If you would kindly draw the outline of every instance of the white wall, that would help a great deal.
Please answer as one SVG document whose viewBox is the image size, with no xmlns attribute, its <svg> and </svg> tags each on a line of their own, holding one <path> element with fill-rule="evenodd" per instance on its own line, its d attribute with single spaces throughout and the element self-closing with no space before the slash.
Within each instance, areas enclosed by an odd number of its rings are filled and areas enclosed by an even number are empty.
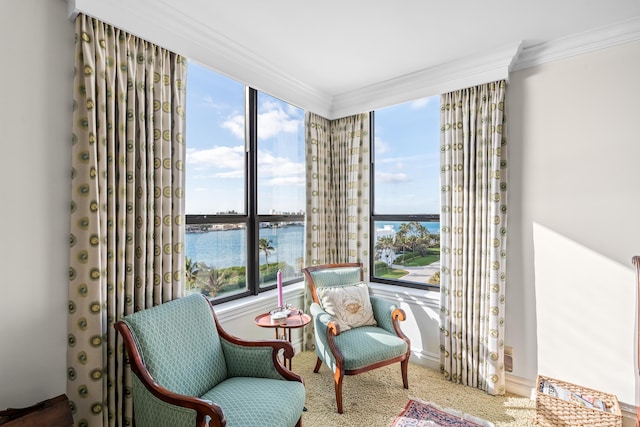
<svg viewBox="0 0 640 427">
<path fill-rule="evenodd" d="M 634 404 L 636 383 L 634 351 L 636 300 L 635 278 L 630 259 L 640 252 L 640 135 L 637 127 L 640 119 L 640 43 L 635 42 L 516 72 L 511 77 L 508 90 L 509 208 L 508 274 L 506 344 L 515 347 L 514 375 L 532 380 L 540 373 L 616 394 L 621 401 Z"/>
<path fill-rule="evenodd" d="M 2 206 L 0 210 L 0 359 L 0 408 L 23 406 L 66 392 L 66 317 L 68 266 L 70 158 L 74 25 L 66 18 L 66 3 L 62 0 L 22 0 L 2 4 L 0 15 L 0 41 L 2 93 L 0 97 L 1 161 L 0 174 Z"/>
<path fill-rule="evenodd" d="M 633 43 L 513 73 L 508 91 L 509 149 L 509 252 L 506 343 L 516 349 L 513 378 L 532 385 L 538 372 L 616 393 L 623 402 L 634 403 L 635 374 L 633 369 L 635 293 L 630 257 L 640 253 L 640 198 L 638 193 L 640 144 L 635 126 L 640 118 L 640 82 L 636 75 L 640 65 L 640 44 Z M 4 84 L 0 102 L 0 127 L 2 131 L 1 199 L 7 200 L 0 209 L 0 271 L 4 272 L 0 283 L 0 408 L 24 406 L 66 391 L 66 322 L 71 109 L 73 44 L 73 25 L 67 18 L 65 0 L 24 0 L 2 7 L 0 49 L 4 60 L 0 75 Z M 399 301 L 410 317 L 405 324 L 418 359 L 438 363 L 437 305 L 431 296 L 376 286 L 375 293 Z M 233 333 L 248 338 L 272 338 L 272 331 L 256 328 L 251 319 L 269 307 L 270 299 L 256 298 L 236 312 L 232 303 L 219 308 L 220 321 Z M 293 292 L 292 300 L 301 296 Z"/>
</svg>

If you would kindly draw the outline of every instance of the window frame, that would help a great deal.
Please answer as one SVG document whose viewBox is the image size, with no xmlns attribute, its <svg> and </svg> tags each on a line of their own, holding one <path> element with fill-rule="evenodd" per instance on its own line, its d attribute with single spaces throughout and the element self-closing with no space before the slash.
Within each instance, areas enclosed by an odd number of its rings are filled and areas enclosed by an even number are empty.
<svg viewBox="0 0 640 427">
<path fill-rule="evenodd" d="M 216 305 L 273 290 L 277 287 L 276 283 L 266 286 L 260 286 L 259 277 L 259 260 L 260 254 L 258 246 L 260 229 L 259 224 L 267 222 L 290 222 L 295 221 L 304 223 L 306 215 L 264 214 L 258 214 L 258 125 L 258 90 L 245 85 L 245 201 L 244 214 L 197 214 L 185 215 L 185 225 L 206 224 L 245 224 L 246 230 L 246 275 L 247 287 L 245 291 L 219 297 L 211 297 L 212 304 Z M 300 281 L 298 279 L 283 280 L 283 287 Z"/>
<path fill-rule="evenodd" d="M 417 289 L 440 292 L 440 285 L 417 283 L 399 279 L 388 279 L 374 276 L 375 270 L 376 222 L 381 221 L 420 222 L 440 222 L 440 214 L 375 214 L 375 115 L 375 111 L 370 111 L 370 117 L 369 132 L 371 144 L 370 145 L 370 183 L 369 188 L 370 212 L 369 225 L 370 229 L 369 250 L 370 255 L 369 260 L 369 282 L 378 283 Z"/>
</svg>

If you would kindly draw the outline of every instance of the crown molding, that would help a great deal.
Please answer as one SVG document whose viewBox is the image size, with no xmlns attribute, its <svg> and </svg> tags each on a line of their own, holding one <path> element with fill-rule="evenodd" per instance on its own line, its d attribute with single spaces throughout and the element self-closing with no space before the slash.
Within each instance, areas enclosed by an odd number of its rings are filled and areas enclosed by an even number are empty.
<svg viewBox="0 0 640 427">
<path fill-rule="evenodd" d="M 636 17 L 616 24 L 581 33 L 547 42 L 524 47 L 513 69 L 515 71 L 567 58 L 626 43 L 640 40 L 640 18 Z"/>
<path fill-rule="evenodd" d="M 382 107 L 440 94 L 484 83 L 508 78 L 510 70 L 514 61 L 519 55 L 521 42 L 500 49 L 469 57 L 402 76 L 335 96 L 333 100 L 331 114 L 328 118 L 333 119 L 376 109 Z"/>
<path fill-rule="evenodd" d="M 297 79 L 250 48 L 234 41 L 214 30 L 203 21 L 186 16 L 181 10 L 178 2 L 167 0 L 67 0 L 69 16 L 72 21 L 78 13 L 84 13 L 144 39 L 171 50 L 233 79 L 292 104 L 330 119 L 334 119 L 371 110 L 501 79 L 508 79 L 511 72 L 621 44 L 640 40 L 640 18 L 636 17 L 617 24 L 551 41 L 528 46 L 520 42 L 495 50 L 401 76 L 334 96 L 319 90 Z M 149 7 L 161 11 L 150 16 Z"/>
<path fill-rule="evenodd" d="M 68 0 L 69 17 L 73 20 L 78 13 L 83 13 L 184 56 L 233 79 L 307 110 L 313 111 L 323 116 L 329 116 L 332 102 L 332 97 L 296 79 L 257 53 L 214 30 L 204 22 L 185 15 L 181 10 L 178 3 L 164 0 L 137 0 L 133 2 L 126 0 Z M 147 12 L 150 8 L 162 11 L 152 16 Z"/>
</svg>

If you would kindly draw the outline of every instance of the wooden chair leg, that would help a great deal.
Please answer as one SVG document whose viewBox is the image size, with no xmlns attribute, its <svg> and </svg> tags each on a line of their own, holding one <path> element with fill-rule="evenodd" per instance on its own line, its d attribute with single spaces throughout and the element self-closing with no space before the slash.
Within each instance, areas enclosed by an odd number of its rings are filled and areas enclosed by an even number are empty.
<svg viewBox="0 0 640 427">
<path fill-rule="evenodd" d="M 410 388 L 409 387 L 408 382 L 408 359 L 404 359 L 406 360 L 401 361 L 401 368 L 403 383 L 403 387 L 406 389 Z"/>
<path fill-rule="evenodd" d="M 334 375 L 335 387 L 336 400 L 338 413 L 341 414 L 343 413 L 342 388 L 342 383 L 344 375 L 343 375 L 341 370 L 338 369 Z"/>
<path fill-rule="evenodd" d="M 322 361 L 318 356 L 317 361 L 314 369 L 314 373 L 318 373 L 319 370 L 322 364 Z"/>
</svg>

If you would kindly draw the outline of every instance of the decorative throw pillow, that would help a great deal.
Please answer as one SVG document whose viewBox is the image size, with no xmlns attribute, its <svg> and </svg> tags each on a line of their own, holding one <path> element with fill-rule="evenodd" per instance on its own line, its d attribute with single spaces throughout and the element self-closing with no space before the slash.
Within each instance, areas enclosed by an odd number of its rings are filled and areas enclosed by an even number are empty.
<svg viewBox="0 0 640 427">
<path fill-rule="evenodd" d="M 362 282 L 356 284 L 345 286 L 328 287 L 318 288 L 317 293 L 322 307 L 328 314 L 332 315 L 339 325 L 342 332 L 356 327 L 368 325 L 377 325 L 376 321 L 374 317 L 367 284 Z"/>
</svg>

